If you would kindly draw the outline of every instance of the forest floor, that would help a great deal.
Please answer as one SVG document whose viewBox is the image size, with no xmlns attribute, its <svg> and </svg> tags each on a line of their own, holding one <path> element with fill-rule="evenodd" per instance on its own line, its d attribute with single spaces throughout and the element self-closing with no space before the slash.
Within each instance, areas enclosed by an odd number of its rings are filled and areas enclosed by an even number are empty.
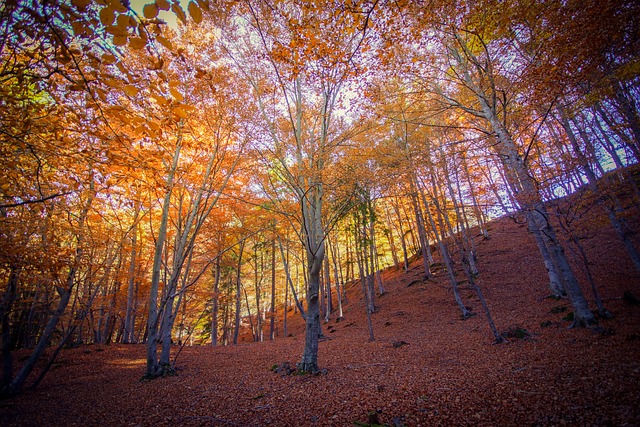
<svg viewBox="0 0 640 427">
<path fill-rule="evenodd" d="M 622 298 L 625 290 L 640 296 L 640 281 L 613 231 L 602 222 L 583 242 L 592 262 L 591 267 L 606 307 L 616 316 L 610 320 L 600 319 L 600 332 L 582 328 L 568 329 L 569 301 L 550 299 L 545 269 L 534 242 L 525 227 L 506 217 L 490 223 L 491 239 L 477 238 L 480 275 L 478 279 L 499 330 L 511 333 L 507 343 L 495 344 L 475 293 L 463 283 L 461 296 L 477 315 L 463 321 L 443 271 L 436 271 L 436 279 L 422 281 L 420 261 L 412 263 L 408 272 L 391 268 L 384 272 L 386 294 L 376 297 L 377 312 L 372 315 L 376 341 L 370 343 L 359 285 L 351 287 L 344 321 L 322 324 L 326 339 L 320 343 L 319 364 L 328 371 L 323 375 L 285 375 L 273 372 L 272 367 L 288 360 L 293 366 L 301 356 L 304 338 L 302 321 L 290 320 L 290 337 L 277 337 L 276 341 L 223 347 L 185 347 L 177 360 L 178 375 L 150 381 L 140 381 L 145 369 L 144 345 L 92 345 L 63 351 L 40 386 L 13 399 L 0 401 L 0 425 L 46 425 L 289 426 L 342 426 L 365 425 L 376 412 L 379 423 L 393 426 L 470 425 L 521 425 L 640 426 L 640 307 Z M 591 290 L 584 286 L 594 309 Z"/>
</svg>

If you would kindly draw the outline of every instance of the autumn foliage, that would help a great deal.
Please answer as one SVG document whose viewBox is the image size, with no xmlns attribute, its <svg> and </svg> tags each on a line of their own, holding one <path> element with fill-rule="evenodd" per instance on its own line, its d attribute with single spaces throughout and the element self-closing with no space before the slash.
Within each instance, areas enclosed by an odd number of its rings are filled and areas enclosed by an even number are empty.
<svg viewBox="0 0 640 427">
<path fill-rule="evenodd" d="M 413 260 L 419 260 L 419 271 L 407 286 L 445 285 L 461 318 L 481 317 L 487 326 L 486 340 L 498 343 L 509 341 L 506 326 L 520 322 L 516 305 L 511 319 L 491 314 L 497 298 L 486 266 L 495 256 L 482 251 L 482 242 L 492 239 L 491 220 L 509 217 L 535 242 L 536 261 L 546 273 L 544 291 L 566 302 L 572 327 L 604 332 L 601 321 L 615 315 L 607 299 L 639 293 L 631 284 L 614 295 L 592 267 L 597 261 L 584 243 L 606 229 L 628 262 L 609 266 L 636 277 L 640 269 L 636 223 L 640 193 L 634 169 L 640 158 L 639 8 L 633 1 L 477 1 L 473 2 L 321 1 L 290 0 L 196 1 L 156 0 L 148 4 L 116 0 L 11 0 L 0 5 L 0 274 L 3 377 L 1 395 L 14 395 L 42 380 L 62 350 L 92 344 L 146 344 L 146 379 L 173 374 L 180 365 L 174 357 L 182 346 L 234 344 L 287 338 L 291 326 L 304 321 L 304 341 L 292 363 L 300 372 L 322 373 L 322 341 L 326 323 L 346 317 L 344 309 L 353 298 L 364 298 L 361 308 L 368 329 L 361 340 L 377 342 L 378 309 L 387 291 L 383 270 L 392 267 L 409 277 Z M 515 257 L 507 261 L 518 267 L 527 261 Z M 528 281 L 525 273 L 513 280 Z"/>
</svg>

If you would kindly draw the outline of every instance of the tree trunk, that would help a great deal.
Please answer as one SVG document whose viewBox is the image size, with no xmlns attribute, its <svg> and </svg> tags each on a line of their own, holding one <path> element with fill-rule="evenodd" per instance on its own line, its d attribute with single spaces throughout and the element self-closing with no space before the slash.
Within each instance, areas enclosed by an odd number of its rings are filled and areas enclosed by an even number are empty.
<svg viewBox="0 0 640 427">
<path fill-rule="evenodd" d="M 304 372 L 315 373 L 319 372 L 317 354 L 318 356 L 318 339 L 321 331 L 318 296 L 320 284 L 320 273 L 322 265 L 322 258 L 318 259 L 310 255 L 308 263 L 308 272 L 309 277 L 308 281 L 307 302 L 305 339 L 305 345 L 301 361 L 298 365 L 298 369 Z"/>
<path fill-rule="evenodd" d="M 271 292 L 270 315 L 270 335 L 269 333 L 270 340 L 274 340 L 275 336 L 276 328 L 275 330 L 276 310 L 275 304 L 276 302 L 276 268 L 275 238 L 272 238 L 271 243 Z"/>
<path fill-rule="evenodd" d="M 236 284 L 235 307 L 235 318 L 233 338 L 233 344 L 236 345 L 238 344 L 238 339 L 240 327 L 241 315 L 241 273 L 242 257 L 245 243 L 244 239 L 240 244 L 239 254 L 237 263 L 236 278 Z"/>
<path fill-rule="evenodd" d="M 401 245 L 403 253 L 403 259 L 404 263 L 403 267 L 405 271 L 408 271 L 409 264 L 407 247 L 405 239 L 405 234 L 403 230 L 402 223 L 402 219 L 399 208 L 397 205 L 399 202 L 396 198 L 396 203 L 393 204 L 393 207 L 396 214 L 400 231 L 400 237 Z"/>
<path fill-rule="evenodd" d="M 609 198 L 600 188 L 597 177 L 590 165 L 587 158 L 581 150 L 576 137 L 573 132 L 569 122 L 563 109 L 559 108 L 561 123 L 564 129 L 582 168 L 588 180 L 591 191 L 598 195 L 597 201 L 605 210 L 612 225 L 618 236 L 623 243 L 636 269 L 640 273 L 640 255 L 632 241 L 629 234 L 626 230 L 625 224 L 619 219 L 613 207 L 604 201 L 605 197 Z M 584 143 L 590 143 L 586 139 Z M 611 198 L 615 197 L 614 194 Z"/>
<path fill-rule="evenodd" d="M 288 285 L 290 285 L 295 304 L 295 305 L 300 312 L 302 317 L 306 320 L 306 315 L 303 307 L 298 298 L 296 290 L 293 282 L 291 278 L 290 273 L 288 261 L 285 255 L 283 247 L 282 242 L 279 236 L 277 236 L 278 241 L 284 268 Z"/>
<path fill-rule="evenodd" d="M 219 287 L 221 271 L 220 264 L 220 254 L 216 259 L 214 274 L 214 283 L 212 301 L 212 309 L 211 332 L 211 342 L 212 346 L 216 346 L 218 343 L 218 322 L 219 300 Z"/>
<path fill-rule="evenodd" d="M 566 257 L 564 250 L 558 241 L 555 231 L 550 222 L 546 207 L 522 159 L 518 153 L 516 147 L 507 131 L 484 102 L 485 113 L 498 137 L 498 153 L 506 169 L 510 171 L 519 180 L 521 191 L 515 193 L 520 205 L 525 209 L 525 213 L 531 220 L 528 225 L 533 225 L 539 231 L 563 282 L 566 291 L 574 308 L 574 325 L 587 326 L 595 324 L 596 320 L 591 311 Z M 518 188 L 515 182 L 510 182 L 513 187 Z"/>
<path fill-rule="evenodd" d="M 132 231 L 133 232 L 131 240 L 132 245 L 130 262 L 128 272 L 128 279 L 127 302 L 125 316 L 124 337 L 123 342 L 127 344 L 130 343 L 134 343 L 134 331 L 133 314 L 135 303 L 134 297 L 135 283 L 136 254 L 137 236 L 137 226 L 135 223 L 137 219 L 137 214 L 134 220 L 134 225 Z"/>
<path fill-rule="evenodd" d="M 323 265 L 324 263 L 324 279 L 326 292 L 326 311 L 325 322 L 329 322 L 332 310 L 333 310 L 332 295 L 330 275 L 330 271 L 329 260 L 326 256 Z"/>
</svg>

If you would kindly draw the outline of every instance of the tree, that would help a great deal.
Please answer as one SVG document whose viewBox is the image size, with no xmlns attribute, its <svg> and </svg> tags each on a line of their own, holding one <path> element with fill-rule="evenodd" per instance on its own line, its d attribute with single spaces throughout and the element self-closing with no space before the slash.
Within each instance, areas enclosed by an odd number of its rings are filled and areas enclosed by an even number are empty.
<svg viewBox="0 0 640 427">
<path fill-rule="evenodd" d="M 318 338 L 320 334 L 319 304 L 320 276 L 324 260 L 326 231 L 336 218 L 324 217 L 324 201 L 326 197 L 327 171 L 339 145 L 345 140 L 345 136 L 336 131 L 335 114 L 339 105 L 341 90 L 355 74 L 354 56 L 358 53 L 365 38 L 369 19 L 373 7 L 366 7 L 354 13 L 327 5 L 318 6 L 304 3 L 270 4 L 266 2 L 248 2 L 237 5 L 238 14 L 243 17 L 243 26 L 232 21 L 226 30 L 229 35 L 225 48 L 251 86 L 261 114 L 265 139 L 258 151 L 264 166 L 270 170 L 279 187 L 288 191 L 288 203 L 294 201 L 297 205 L 297 213 L 285 209 L 280 195 L 272 195 L 272 199 L 295 225 L 296 232 L 305 252 L 307 277 L 307 298 L 305 347 L 298 369 L 307 372 L 318 372 Z M 272 190 L 274 182 L 270 181 L 264 187 Z M 231 40 L 241 40 L 243 44 L 235 43 Z"/>
</svg>

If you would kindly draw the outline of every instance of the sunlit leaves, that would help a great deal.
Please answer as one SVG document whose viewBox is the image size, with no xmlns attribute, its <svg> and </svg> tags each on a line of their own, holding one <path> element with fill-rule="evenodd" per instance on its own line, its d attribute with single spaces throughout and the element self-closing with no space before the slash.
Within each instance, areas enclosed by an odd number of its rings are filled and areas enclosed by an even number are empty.
<svg viewBox="0 0 640 427">
<path fill-rule="evenodd" d="M 126 85 L 123 90 L 127 95 L 132 97 L 137 95 L 139 91 L 139 90 L 136 86 L 132 85 Z"/>
<path fill-rule="evenodd" d="M 185 109 L 180 107 L 176 107 L 173 109 L 173 113 L 180 118 L 185 119 L 186 119 L 190 116 L 189 115 Z"/>
<path fill-rule="evenodd" d="M 182 102 L 184 99 L 184 97 L 176 88 L 172 87 L 171 89 L 170 87 L 170 92 L 173 98 L 178 102 Z"/>
<path fill-rule="evenodd" d="M 151 96 L 159 105 L 164 106 L 162 105 L 167 105 L 169 102 L 165 97 L 159 94 L 153 93 L 155 94 L 151 94 Z"/>
</svg>

